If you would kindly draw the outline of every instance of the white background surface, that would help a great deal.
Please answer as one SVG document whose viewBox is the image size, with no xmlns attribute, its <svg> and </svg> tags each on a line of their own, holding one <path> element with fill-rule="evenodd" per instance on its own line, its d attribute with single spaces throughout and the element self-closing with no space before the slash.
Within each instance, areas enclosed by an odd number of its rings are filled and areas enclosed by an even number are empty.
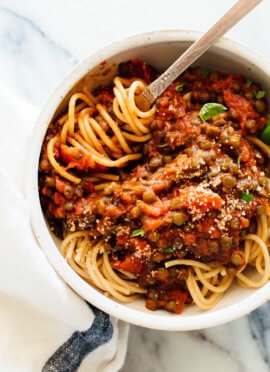
<svg viewBox="0 0 270 372">
<path fill-rule="evenodd" d="M 136 33 L 158 29 L 190 28 L 204 30 L 235 1 L 231 0 L 102 0 L 0 0 L 0 79 L 8 85 L 19 97 L 39 107 L 45 102 L 62 77 L 79 61 L 96 50 L 114 41 Z M 172 333 L 153 331 L 132 327 L 127 360 L 122 372 L 182 371 L 189 372 L 250 372 L 265 372 L 270 370 L 270 318 L 269 314 L 270 306 L 266 305 L 250 316 L 219 327 L 200 332 Z M 270 0 L 265 1 L 227 35 L 256 49 L 270 59 L 270 45 L 269 41 L 270 27 Z M 5 123 L 0 123 L 3 129 Z"/>
</svg>

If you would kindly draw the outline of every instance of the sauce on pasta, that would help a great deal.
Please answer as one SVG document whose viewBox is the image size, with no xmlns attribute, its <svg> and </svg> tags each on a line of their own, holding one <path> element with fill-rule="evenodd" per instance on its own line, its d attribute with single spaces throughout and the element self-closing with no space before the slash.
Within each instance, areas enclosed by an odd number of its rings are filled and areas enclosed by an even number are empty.
<svg viewBox="0 0 270 372">
<path fill-rule="evenodd" d="M 86 89 L 71 96 L 66 112 L 50 124 L 41 151 L 39 182 L 41 203 L 53 232 L 63 239 L 61 250 L 66 260 L 81 277 L 108 295 L 122 302 L 130 302 L 143 295 L 147 308 L 151 310 L 162 308 L 180 314 L 185 304 L 194 303 L 206 311 L 214 306 L 234 282 L 246 288 L 258 288 L 267 282 L 270 274 L 269 243 L 270 210 L 268 202 L 270 186 L 269 181 L 269 162 L 270 150 L 267 144 L 268 119 L 265 93 L 259 85 L 238 74 L 220 72 L 198 67 L 189 69 L 163 93 L 148 112 L 141 112 L 136 105 L 136 97 L 157 75 L 155 69 L 137 59 L 119 65 L 119 74 L 110 86 L 97 88 L 93 93 Z"/>
</svg>

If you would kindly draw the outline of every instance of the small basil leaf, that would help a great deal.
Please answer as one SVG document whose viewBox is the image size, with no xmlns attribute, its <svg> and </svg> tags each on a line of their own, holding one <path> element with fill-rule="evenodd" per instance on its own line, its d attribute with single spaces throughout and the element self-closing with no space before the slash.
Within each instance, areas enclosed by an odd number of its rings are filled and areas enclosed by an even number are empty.
<svg viewBox="0 0 270 372">
<path fill-rule="evenodd" d="M 260 136 L 261 140 L 265 143 L 269 145 L 270 145 L 270 120 L 268 120 L 264 129 L 261 133 Z"/>
<path fill-rule="evenodd" d="M 241 166 L 241 157 L 240 155 L 237 159 L 237 164 L 239 169 Z"/>
<path fill-rule="evenodd" d="M 253 195 L 245 193 L 246 192 L 242 192 L 241 197 L 242 199 L 248 202 L 249 202 L 253 199 Z"/>
<path fill-rule="evenodd" d="M 182 91 L 184 87 L 184 83 L 180 83 L 182 84 L 177 85 L 175 88 L 176 91 Z"/>
<path fill-rule="evenodd" d="M 171 247 L 166 247 L 168 248 L 164 248 L 163 251 L 165 253 L 174 253 L 176 251 L 175 248 Z"/>
<path fill-rule="evenodd" d="M 136 229 L 138 230 L 134 230 L 131 235 L 131 237 L 144 236 L 145 232 L 143 229 Z"/>
<path fill-rule="evenodd" d="M 199 114 L 200 118 L 204 121 L 209 119 L 214 116 L 224 112 L 228 110 L 225 106 L 219 103 L 207 103 L 202 106 L 202 107 Z"/>
<path fill-rule="evenodd" d="M 264 97 L 265 95 L 265 91 L 261 90 L 257 92 L 254 92 L 254 95 L 256 99 L 260 99 Z"/>
</svg>

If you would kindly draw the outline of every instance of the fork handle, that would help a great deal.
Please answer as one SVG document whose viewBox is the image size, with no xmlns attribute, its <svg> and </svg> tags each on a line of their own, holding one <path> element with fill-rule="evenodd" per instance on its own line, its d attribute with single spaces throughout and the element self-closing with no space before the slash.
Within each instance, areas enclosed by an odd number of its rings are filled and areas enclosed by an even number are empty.
<svg viewBox="0 0 270 372">
<path fill-rule="evenodd" d="M 148 86 L 141 94 L 142 98 L 148 101 L 149 106 L 159 97 L 172 82 L 196 60 L 212 45 L 223 35 L 230 29 L 263 0 L 238 0 L 238 2 L 223 15 L 215 24 L 185 51 L 162 75 Z"/>
</svg>

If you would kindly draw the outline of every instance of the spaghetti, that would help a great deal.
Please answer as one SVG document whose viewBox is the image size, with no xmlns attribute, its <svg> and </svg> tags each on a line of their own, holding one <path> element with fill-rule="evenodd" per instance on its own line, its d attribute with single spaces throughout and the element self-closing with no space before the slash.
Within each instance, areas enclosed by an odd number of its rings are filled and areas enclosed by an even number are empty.
<svg viewBox="0 0 270 372">
<path fill-rule="evenodd" d="M 146 292 L 137 283 L 131 280 L 122 273 L 122 277 L 113 270 L 110 264 L 107 252 L 102 241 L 97 242 L 90 239 L 89 240 L 90 232 L 85 231 L 83 232 L 76 232 L 68 236 L 63 242 L 61 248 L 61 252 L 75 272 L 76 272 L 89 283 L 104 291 L 105 295 L 110 295 L 120 301 L 125 302 L 129 302 L 133 301 L 137 298 L 136 294 L 141 294 Z"/>
<path fill-rule="evenodd" d="M 91 93 L 84 89 L 84 93 L 76 93 L 71 96 L 68 108 L 68 114 L 63 116 L 59 121 L 62 126 L 60 134 L 50 139 L 47 146 L 47 155 L 50 162 L 56 172 L 66 179 L 77 184 L 81 182 L 81 179 L 73 175 L 57 162 L 54 150 L 58 141 L 62 145 L 68 143 L 72 146 L 70 151 L 79 149 L 81 153 L 92 161 L 92 167 L 96 164 L 107 167 L 121 167 L 131 161 L 141 158 L 142 154 L 138 152 L 136 145 L 148 141 L 151 137 L 149 125 L 153 120 L 156 109 L 155 105 L 147 112 L 143 112 L 138 109 L 135 104 L 135 95 L 141 92 L 145 86 L 145 82 L 131 79 L 123 79 L 117 76 L 114 80 L 114 91 L 115 97 L 113 101 L 113 108 L 116 119 L 114 119 L 103 104 L 99 103 Z M 85 104 L 76 110 L 76 104 L 79 100 Z M 100 123 L 92 116 L 98 111 Z M 132 148 L 128 143 L 132 143 Z"/>
<path fill-rule="evenodd" d="M 61 252 L 72 269 L 86 281 L 117 301 L 128 303 L 144 295 L 149 310 L 161 308 L 180 314 L 184 305 L 193 303 L 203 310 L 212 309 L 235 282 L 245 288 L 258 288 L 266 284 L 270 275 L 270 208 L 268 202 L 270 187 L 267 164 L 270 158 L 270 147 L 257 136 L 264 131 L 267 120 L 265 98 L 257 99 L 255 92 L 261 88 L 255 83 L 250 84 L 240 75 L 215 72 L 206 75 L 203 68 L 190 69 L 166 90 L 149 111 L 143 112 L 136 106 L 136 97 L 156 75 L 153 68 L 135 59 L 125 64 L 123 74 L 114 78 L 112 86 L 99 88 L 91 94 L 86 88 L 70 97 L 67 111 L 50 125 L 42 148 L 40 164 L 40 189 L 41 201 L 53 231 L 63 237 Z"/>
</svg>

